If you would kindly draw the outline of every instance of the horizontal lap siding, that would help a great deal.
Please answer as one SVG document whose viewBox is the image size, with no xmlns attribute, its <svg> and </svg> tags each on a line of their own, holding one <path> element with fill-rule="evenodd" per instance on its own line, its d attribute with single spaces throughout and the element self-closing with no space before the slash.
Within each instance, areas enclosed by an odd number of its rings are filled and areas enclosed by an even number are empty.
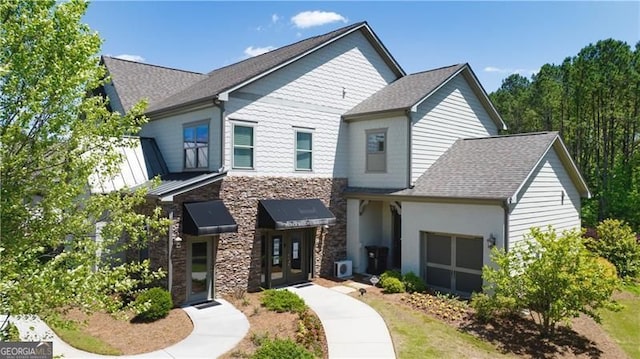
<svg viewBox="0 0 640 359">
<path fill-rule="evenodd" d="M 368 41 L 359 31 L 345 37 L 231 94 L 230 100 L 226 107 L 227 112 L 226 145 L 225 164 L 232 167 L 232 121 L 255 121 L 255 171 L 234 170 L 231 174 L 256 175 L 346 177 L 348 162 L 347 126 L 341 121 L 341 115 L 394 80 L 395 75 Z M 295 126 L 313 128 L 313 173 L 294 170 Z"/>
<path fill-rule="evenodd" d="M 550 224 L 559 234 L 563 231 L 580 228 L 580 196 L 572 181 L 554 149 L 552 148 L 541 162 L 524 188 L 521 197 L 509 215 L 510 240 L 512 244 L 522 240 L 532 227 L 545 229 Z M 562 204 L 562 191 L 565 191 L 564 204 Z"/>
<path fill-rule="evenodd" d="M 385 119 L 381 119 L 351 122 L 349 125 L 349 163 L 348 167 L 349 181 L 350 186 L 359 187 L 386 188 L 403 188 L 407 186 L 407 165 L 408 161 L 407 150 L 407 129 L 408 121 L 406 117 L 402 116 Z M 373 129 L 387 129 L 386 165 L 387 169 L 385 173 L 366 173 L 366 131 Z"/>
<path fill-rule="evenodd" d="M 207 120 L 209 125 L 209 171 L 216 171 L 221 167 L 220 154 L 220 110 L 216 107 L 211 107 L 186 113 L 165 117 L 158 119 L 153 119 L 143 126 L 141 132 L 141 136 L 155 138 L 157 144 L 170 172 L 179 172 L 183 171 L 183 126 L 185 124 Z"/>
<path fill-rule="evenodd" d="M 484 137 L 498 134 L 498 129 L 463 76 L 459 74 L 419 106 L 417 113 L 413 114 L 411 166 L 412 170 L 412 184 L 423 173 L 459 138 Z"/>
</svg>

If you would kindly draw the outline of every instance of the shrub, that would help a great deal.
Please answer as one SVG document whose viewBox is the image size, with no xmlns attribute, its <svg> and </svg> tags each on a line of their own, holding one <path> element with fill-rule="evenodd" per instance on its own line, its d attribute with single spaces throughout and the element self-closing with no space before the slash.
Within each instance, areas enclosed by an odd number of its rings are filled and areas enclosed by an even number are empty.
<svg viewBox="0 0 640 359">
<path fill-rule="evenodd" d="M 382 289 L 383 287 L 385 293 L 401 293 L 405 292 L 405 286 L 403 282 L 402 283 L 400 279 L 393 277 L 389 277 L 383 282 Z"/>
<path fill-rule="evenodd" d="M 303 299 L 293 292 L 286 290 L 269 289 L 264 291 L 261 300 L 262 305 L 269 310 L 279 312 L 286 312 L 299 313 L 307 309 L 307 307 Z"/>
<path fill-rule="evenodd" d="M 622 278 L 636 278 L 640 273 L 640 245 L 637 241 L 636 236 L 629 225 L 620 220 L 608 219 L 600 223 L 596 228 L 596 238 L 591 238 L 586 241 L 587 247 L 596 254 L 606 259 L 615 266 L 618 274 Z"/>
<path fill-rule="evenodd" d="M 262 345 L 258 349 L 252 357 L 255 359 L 271 359 L 275 358 L 282 359 L 312 359 L 314 358 L 313 354 L 308 351 L 302 346 L 289 339 L 276 339 L 270 340 L 268 339 L 263 341 Z"/>
<path fill-rule="evenodd" d="M 527 239 L 507 252 L 496 248 L 492 251 L 491 257 L 497 268 L 487 266 L 483 267 L 483 277 L 489 285 L 484 289 L 489 299 L 481 297 L 475 301 L 481 314 L 490 313 L 492 307 L 498 310 L 517 311 L 528 309 L 533 319 L 539 326 L 543 335 L 553 333 L 556 322 L 578 316 L 581 312 L 599 321 L 598 308 L 617 309 L 616 303 L 611 300 L 611 294 L 619 286 L 619 279 L 606 274 L 611 271 L 589 251 L 585 247 L 579 232 L 564 232 L 561 236 L 557 236 L 555 231 L 550 227 L 546 233 L 538 229 L 532 229 Z"/>
<path fill-rule="evenodd" d="M 318 317 L 308 310 L 299 313 L 298 326 L 296 336 L 296 342 L 312 352 L 318 357 L 322 357 L 322 349 L 323 327 L 321 322 Z"/>
<path fill-rule="evenodd" d="M 403 283 L 407 292 L 411 293 L 418 292 L 424 292 L 426 289 L 426 285 L 422 279 L 413 272 L 409 272 L 404 275 L 403 279 Z"/>
<path fill-rule="evenodd" d="M 14 323 L 9 322 L 5 324 L 5 325 L 0 331 L 0 341 L 20 341 L 20 334 L 17 327 L 13 324 Z M 3 323 L 1 322 L 0 322 L 1 325 Z"/>
<path fill-rule="evenodd" d="M 391 270 L 386 270 L 382 275 L 381 273 L 380 278 L 379 285 L 384 288 L 384 284 L 387 279 L 391 278 L 395 278 L 401 281 L 402 279 L 402 275 L 399 271 Z"/>
<path fill-rule="evenodd" d="M 173 306 L 171 295 L 166 289 L 155 287 L 147 290 L 139 294 L 135 301 L 136 306 L 142 310 L 138 313 L 137 318 L 144 321 L 154 321 L 166 317 L 172 308 Z"/>
</svg>

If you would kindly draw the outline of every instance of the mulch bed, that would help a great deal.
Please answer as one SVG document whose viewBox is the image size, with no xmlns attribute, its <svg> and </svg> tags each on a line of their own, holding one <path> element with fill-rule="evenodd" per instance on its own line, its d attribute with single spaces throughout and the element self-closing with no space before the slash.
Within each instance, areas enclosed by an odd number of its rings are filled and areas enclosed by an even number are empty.
<svg viewBox="0 0 640 359">
<path fill-rule="evenodd" d="M 430 311 L 416 308 L 408 299 L 408 294 L 384 294 L 381 288 L 369 287 L 365 295 L 373 295 L 395 304 L 404 306 L 421 312 L 450 325 L 461 331 L 469 333 L 483 340 L 493 343 L 501 352 L 514 354 L 524 358 L 588 358 L 611 359 L 627 358 L 626 354 L 604 330 L 601 326 L 587 316 L 581 316 L 571 321 L 571 327 L 559 326 L 552 338 L 541 338 L 538 329 L 528 317 L 518 317 L 508 318 L 483 324 L 479 323 L 473 319 L 473 311 L 470 307 L 461 318 L 445 318 Z M 330 278 L 320 278 L 313 281 L 317 284 L 329 287 L 340 285 L 347 285 L 353 281 L 369 284 L 367 277 L 357 276 L 350 280 L 345 280 Z M 626 293 L 617 293 L 616 296 L 624 296 Z M 360 295 L 355 292 L 354 296 Z"/>
<path fill-rule="evenodd" d="M 150 352 L 165 348 L 186 338 L 193 331 L 193 325 L 187 314 L 181 309 L 172 309 L 167 317 L 153 322 L 140 322 L 119 318 L 115 318 L 107 313 L 97 312 L 89 316 L 74 308 L 66 314 L 66 318 L 76 321 L 85 326 L 84 330 L 94 336 L 99 338 L 113 347 L 120 350 L 123 355 L 130 355 Z"/>
</svg>

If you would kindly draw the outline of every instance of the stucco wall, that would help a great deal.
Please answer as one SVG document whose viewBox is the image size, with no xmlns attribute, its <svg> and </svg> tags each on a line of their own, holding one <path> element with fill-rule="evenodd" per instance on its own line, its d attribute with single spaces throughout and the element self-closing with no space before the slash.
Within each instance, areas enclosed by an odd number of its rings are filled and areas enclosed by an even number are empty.
<svg viewBox="0 0 640 359">
<path fill-rule="evenodd" d="M 421 263 L 421 253 L 420 248 L 421 232 L 434 232 L 455 234 L 486 238 L 493 234 L 496 239 L 496 246 L 504 247 L 504 211 L 501 206 L 495 205 L 460 204 L 440 203 L 402 202 L 402 273 L 412 271 L 419 275 Z M 483 256 L 483 264 L 490 264 L 489 251 L 485 241 Z"/>
</svg>

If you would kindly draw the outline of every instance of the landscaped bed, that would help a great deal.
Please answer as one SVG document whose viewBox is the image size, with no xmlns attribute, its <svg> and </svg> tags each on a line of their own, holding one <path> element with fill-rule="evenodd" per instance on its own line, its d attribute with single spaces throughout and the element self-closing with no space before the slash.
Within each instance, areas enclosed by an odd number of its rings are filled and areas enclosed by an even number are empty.
<svg viewBox="0 0 640 359">
<path fill-rule="evenodd" d="M 444 295 L 416 294 L 401 293 L 393 294 L 385 294 L 381 288 L 370 287 L 363 296 L 358 291 L 352 294 L 377 310 L 385 320 L 392 336 L 398 359 L 413 358 L 485 358 L 507 357 L 530 358 L 586 358 L 615 359 L 629 357 L 601 326 L 588 317 L 582 316 L 573 320 L 571 327 L 561 326 L 553 337 L 547 339 L 541 338 L 537 329 L 527 317 L 511 318 L 482 324 L 476 321 L 473 315 L 474 311 L 467 303 Z M 338 285 L 349 285 L 350 281 L 323 278 L 315 281 L 319 285 L 330 287 Z M 354 280 L 368 284 L 367 278 L 358 277 Z M 621 295 L 629 300 L 639 301 L 640 297 L 631 300 L 626 292 Z"/>
<path fill-rule="evenodd" d="M 304 324 L 299 313 L 285 311 L 279 312 L 267 309 L 263 304 L 262 298 L 265 292 L 249 293 L 240 291 L 225 298 L 245 314 L 250 324 L 249 333 L 236 347 L 220 358 L 250 358 L 266 340 L 281 339 L 287 339 L 305 346 L 316 346 L 317 357 L 328 358 L 328 348 L 323 328 L 318 318 L 310 309 L 306 309 Z M 303 324 L 305 329 L 302 329 Z"/>
<path fill-rule="evenodd" d="M 151 322 L 140 322 L 129 318 L 134 318 L 132 314 L 124 318 L 117 318 L 107 313 L 98 312 L 91 315 L 87 315 L 79 310 L 75 309 L 68 312 L 64 317 L 77 322 L 68 328 L 53 327 L 57 334 L 67 343 L 79 349 L 100 354 L 115 355 L 130 355 L 150 352 L 165 348 L 180 341 L 189 335 L 193 329 L 193 325 L 187 314 L 181 309 L 172 309 L 167 317 Z"/>
</svg>

